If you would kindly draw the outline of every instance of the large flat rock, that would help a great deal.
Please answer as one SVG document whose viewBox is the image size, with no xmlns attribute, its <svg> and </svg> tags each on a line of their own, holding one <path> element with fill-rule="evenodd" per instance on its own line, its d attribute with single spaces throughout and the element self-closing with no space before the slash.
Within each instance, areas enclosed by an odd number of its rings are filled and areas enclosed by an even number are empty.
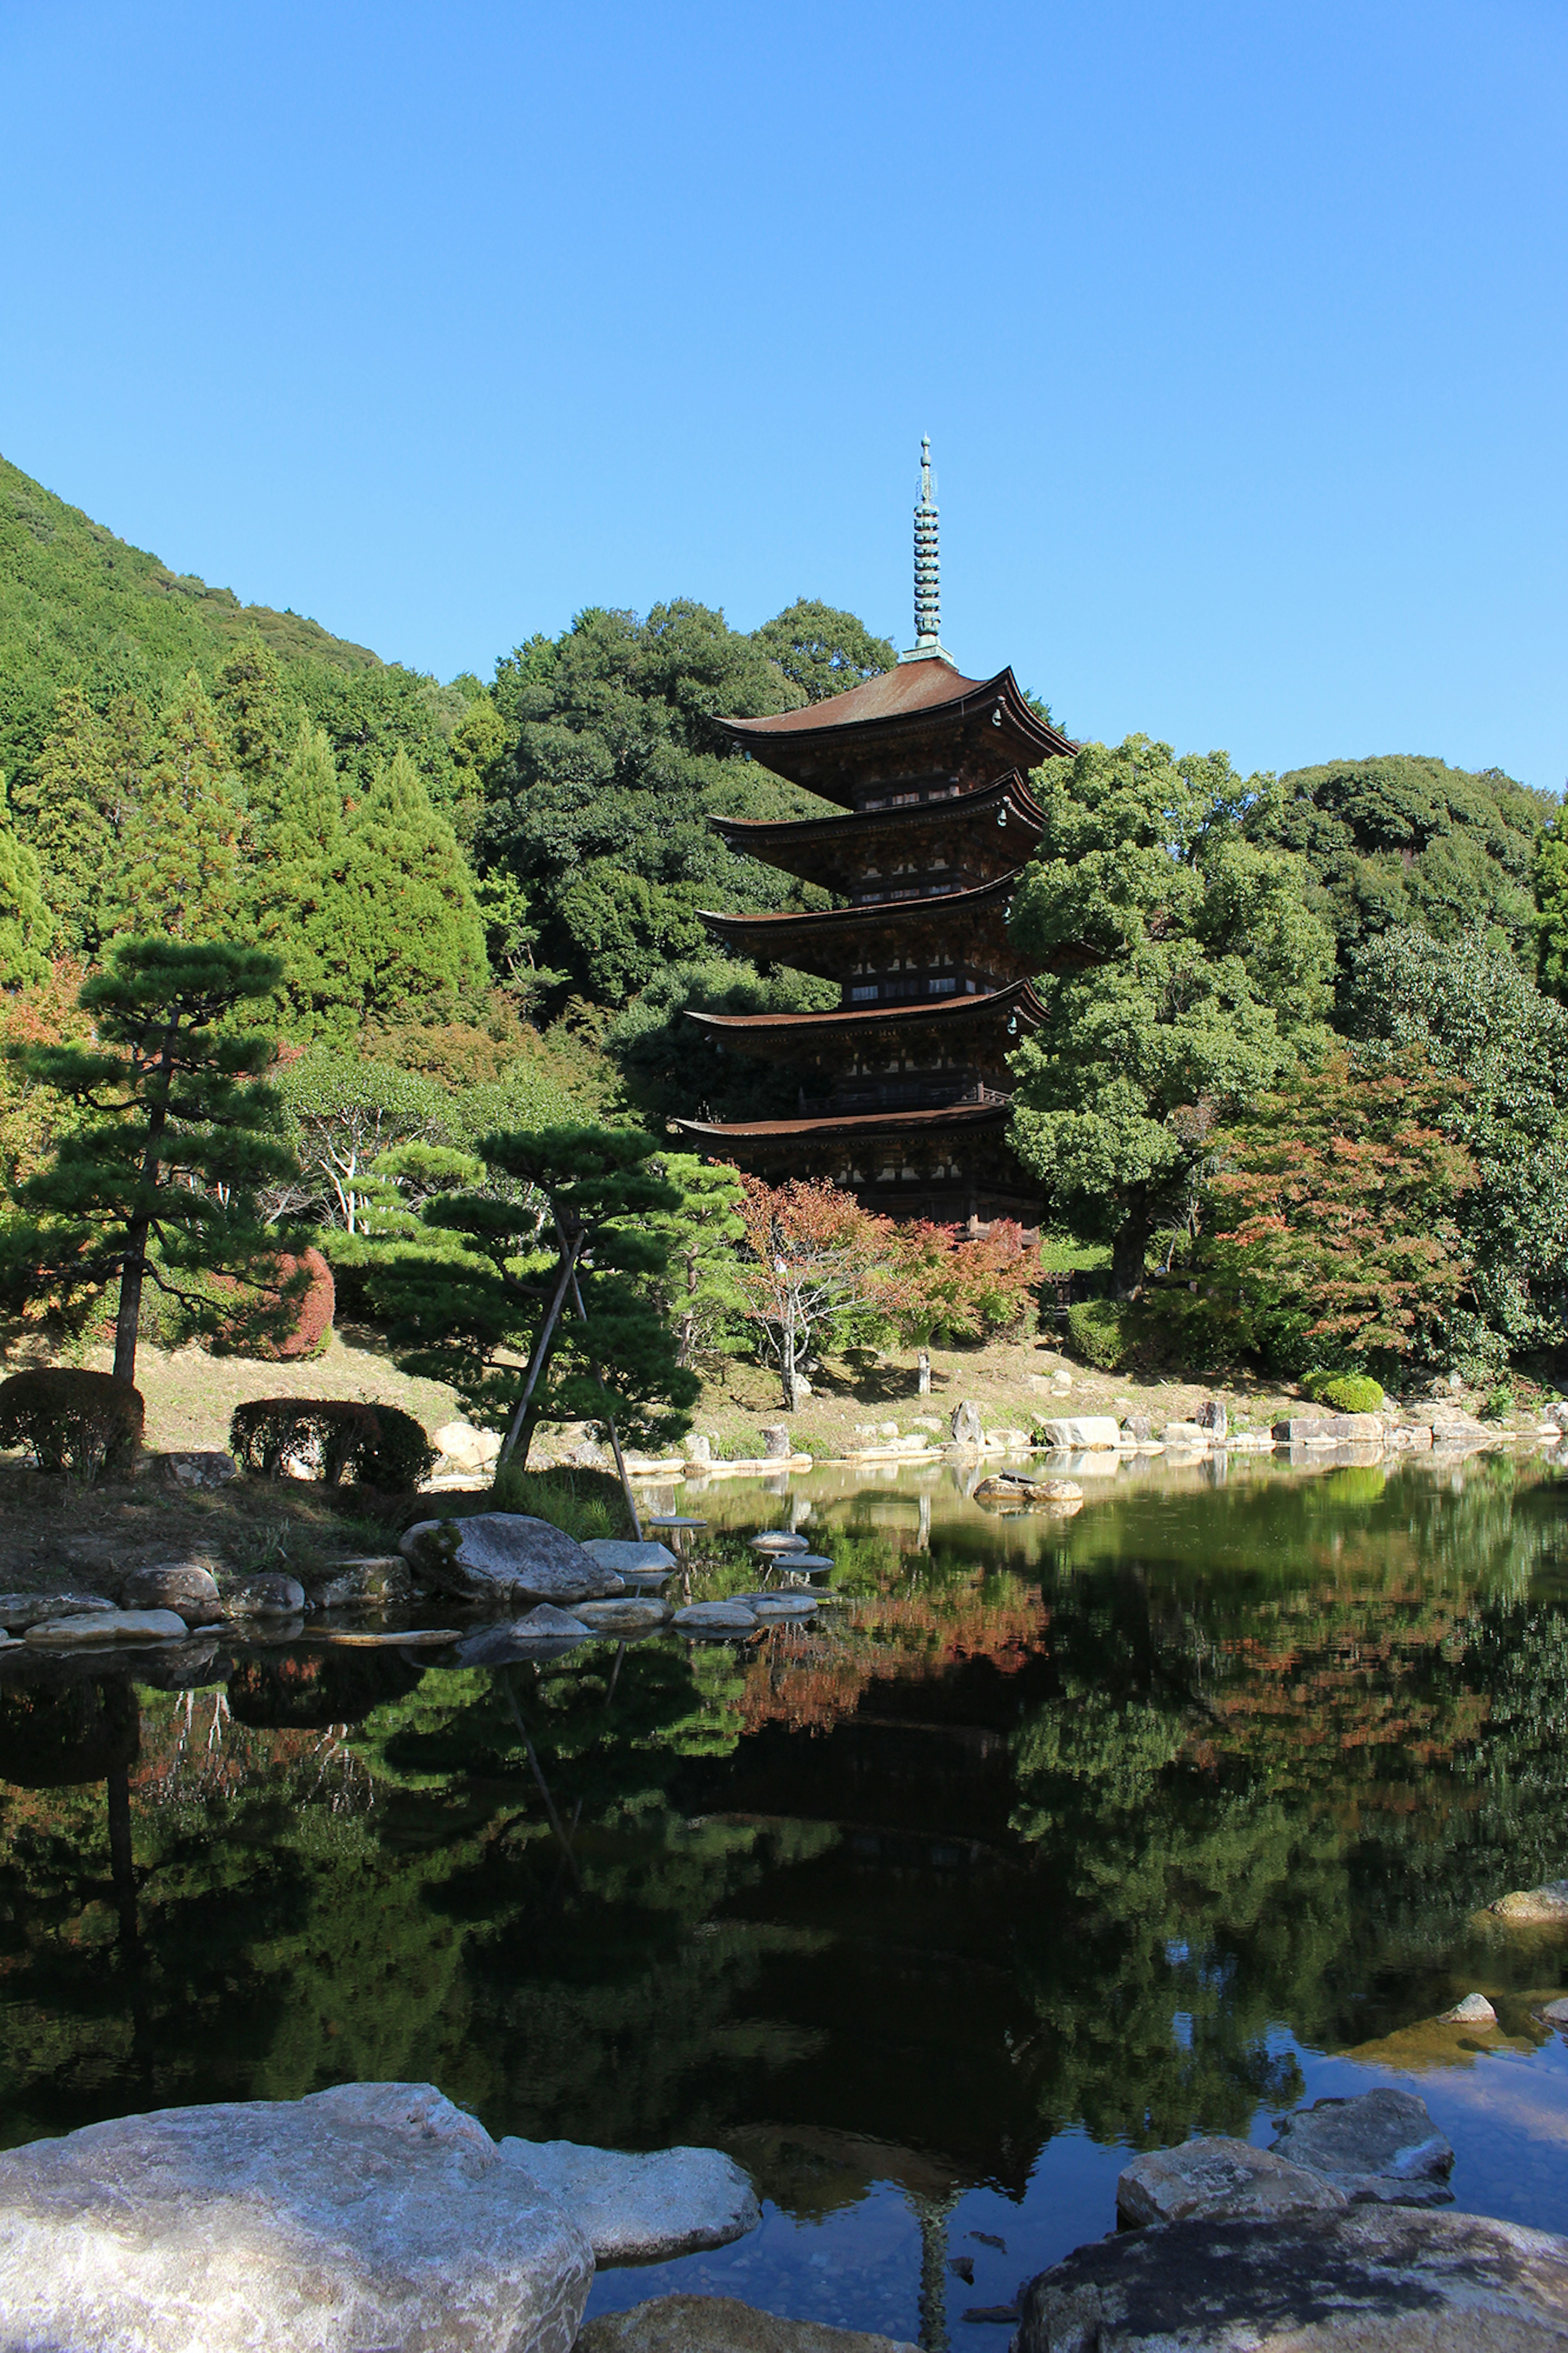
<svg viewBox="0 0 1568 2353">
<path fill-rule="evenodd" d="M 595 1538 L 587 1540 L 583 1547 L 601 1567 L 619 1575 L 628 1571 L 673 1570 L 677 1565 L 675 1554 L 660 1542 Z"/>
<path fill-rule="evenodd" d="M 1190 2221 L 1122 2233 L 1082 2247 L 1028 2284 L 1021 2295 L 1016 2353 L 1561 2353 L 1568 2344 L 1568 2240 L 1476 2215 L 1357 2206 L 1347 2212 L 1281 2221 Z"/>
<path fill-rule="evenodd" d="M 440 1590 L 500 1611 L 521 1609 L 531 1602 L 546 1602 L 567 1608 L 578 1601 L 608 1597 L 624 1591 L 622 1578 L 575 1541 L 546 1521 L 529 1515 L 489 1512 L 460 1519 L 431 1520 L 415 1524 L 402 1537 L 399 1547 L 420 1580 Z"/>
<path fill-rule="evenodd" d="M 728 2297 L 670 2295 L 650 2300 L 620 2312 L 600 2315 L 586 2326 L 578 2339 L 578 2353 L 915 2353 L 914 2347 L 877 2335 L 844 2330 L 819 2323 L 784 2319 Z"/>
<path fill-rule="evenodd" d="M 761 2210 L 751 2179 L 732 2159 L 712 2147 L 679 2147 L 646 2154 L 627 2154 L 565 2141 L 531 2142 L 509 2136 L 500 2144 L 503 2158 L 518 2167 L 569 2212 L 591 2242 L 598 2263 L 660 2261 L 728 2243 L 758 2226 Z"/>
<path fill-rule="evenodd" d="M 184 1619 L 168 1609 L 95 1610 L 79 1615 L 43 1620 L 27 1627 L 24 1639 L 27 1643 L 47 1648 L 160 1642 L 184 1638 L 188 1630 Z"/>
<path fill-rule="evenodd" d="M 1217 2136 L 1194 2138 L 1183 2145 L 1139 2157 L 1121 2172 L 1117 2183 L 1117 2211 L 1120 2223 L 1134 2227 L 1193 2219 L 1254 2217 L 1279 2219 L 1314 2212 L 1345 2211 L 1350 2202 L 1345 2193 L 1325 2177 L 1239 2139 Z"/>
<path fill-rule="evenodd" d="M 1282 2119 L 1272 2145 L 1273 2152 L 1292 2164 L 1310 2168 L 1339 2185 L 1352 2200 L 1374 2200 L 1400 2204 L 1451 2203 L 1452 2192 L 1446 2187 L 1456 2158 L 1452 2146 L 1434 2124 L 1424 2102 L 1415 2094 L 1384 2086 L 1353 2099 L 1323 2099 Z"/>
<path fill-rule="evenodd" d="M 1053 1451 L 1114 1451 L 1119 1442 L 1120 1427 L 1114 1416 L 1078 1416 L 1047 1419 L 1042 1425 L 1038 1434 L 1041 1444 Z"/>
<path fill-rule="evenodd" d="M 589 1637 L 590 1627 L 576 1616 L 550 1604 L 539 1604 L 521 1617 L 491 1623 L 462 1638 L 456 1646 L 458 1658 L 463 1666 L 497 1666 L 523 1662 L 543 1662 L 563 1655 Z"/>
<path fill-rule="evenodd" d="M 484 2129 L 429 2085 L 387 2084 L 342 2086 L 296 2102 L 223 2104 L 122 2118 L 0 2155 L 0 2347 L 7 2353 L 570 2353 L 592 2278 L 593 2253 L 584 2233 L 515 2166 L 506 2163 Z"/>
</svg>

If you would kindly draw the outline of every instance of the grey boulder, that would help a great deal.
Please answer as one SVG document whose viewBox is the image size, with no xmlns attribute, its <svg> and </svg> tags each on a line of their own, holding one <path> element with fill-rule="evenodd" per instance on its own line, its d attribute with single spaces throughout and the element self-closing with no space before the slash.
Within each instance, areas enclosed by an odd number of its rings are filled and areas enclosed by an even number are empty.
<svg viewBox="0 0 1568 2353">
<path fill-rule="evenodd" d="M 917 2353 L 912 2345 L 877 2335 L 840 2329 L 822 2323 L 786 2319 L 729 2297 L 679 2294 L 656 2297 L 621 2311 L 599 2315 L 586 2326 L 578 2340 L 577 2353 Z"/>
<path fill-rule="evenodd" d="M 570 2353 L 592 2279 L 593 2251 L 579 2227 L 518 2168 L 506 2163 L 484 2129 L 428 2084 L 370 2084 L 337 2087 L 295 2102 L 219 2104 L 122 2118 L 0 2155 L 0 2346 L 74 2353 Z"/>
<path fill-rule="evenodd" d="M 169 1484 L 181 1488 L 208 1490 L 228 1483 L 239 1475 L 236 1459 L 227 1452 L 214 1450 L 165 1451 L 153 1455 L 147 1470 Z"/>
<path fill-rule="evenodd" d="M 561 1656 L 587 1638 L 590 1629 L 582 1620 L 550 1604 L 540 1604 L 521 1617 L 492 1624 L 464 1637 L 456 1646 L 458 1658 L 464 1666 L 500 1665 L 515 1662 L 542 1662 Z"/>
<path fill-rule="evenodd" d="M 400 1555 L 357 1557 L 340 1561 L 311 1583 L 310 1597 L 316 1609 L 326 1609 L 360 1607 L 378 1608 L 409 1598 L 413 1588 L 408 1566 Z"/>
<path fill-rule="evenodd" d="M 51 1619 L 62 1619 L 97 1611 L 110 1611 L 117 1606 L 107 1597 L 86 1592 L 57 1591 L 43 1593 L 11 1593 L 0 1595 L 0 1625 L 13 1632 L 22 1632 L 34 1624 Z"/>
<path fill-rule="evenodd" d="M 500 1610 L 521 1609 L 531 1601 L 568 1607 L 584 1599 L 605 1598 L 624 1590 L 621 1578 L 574 1539 L 546 1521 L 526 1514 L 483 1513 L 461 1519 L 431 1520 L 414 1525 L 402 1537 L 399 1547 L 418 1579 L 444 1592 Z"/>
<path fill-rule="evenodd" d="M 222 1604 L 229 1616 L 273 1619 L 296 1617 L 303 1613 L 307 1598 L 300 1581 L 285 1573 L 268 1572 L 240 1579 L 225 1592 Z"/>
<path fill-rule="evenodd" d="M 1497 2014 L 1492 2003 L 1483 1995 L 1473 1991 L 1438 2017 L 1440 2023 L 1485 2027 L 1496 2025 Z"/>
<path fill-rule="evenodd" d="M 1281 2120 L 1272 2146 L 1275 2154 L 1329 2178 L 1352 2200 L 1406 2205 L 1452 2203 L 1452 2193 L 1446 2186 L 1454 2163 L 1454 2147 L 1434 2125 L 1423 2100 L 1412 2094 L 1384 2086 L 1352 2099 L 1321 2099 L 1310 2108 L 1294 2112 Z"/>
<path fill-rule="evenodd" d="M 123 1610 L 111 1609 L 63 1619 L 43 1620 L 26 1629 L 26 1642 L 44 1648 L 65 1648 L 127 1643 L 155 1643 L 185 1638 L 188 1630 L 184 1618 L 168 1609 Z"/>
<path fill-rule="evenodd" d="M 1122 2234 L 1085 2245 L 1028 2284 L 1021 2295 L 1016 2353 L 1562 2353 L 1568 2341 L 1568 2239 L 1469 2213 L 1433 2214 L 1361 2207 L 1288 2220 L 1189 2221 Z"/>
<path fill-rule="evenodd" d="M 752 2180 L 732 2159 L 715 2148 L 679 2147 L 637 2156 L 564 2141 L 531 2142 L 510 2137 L 500 2142 L 502 2158 L 522 2170 L 545 2193 L 568 2211 L 590 2241 L 599 2263 L 661 2261 L 728 2243 L 757 2226 L 762 2215 Z"/>
<path fill-rule="evenodd" d="M 731 1601 L 716 1601 L 689 1606 L 675 1612 L 672 1622 L 676 1630 L 684 1634 L 727 1636 L 742 1635 L 755 1630 L 760 1620 L 749 1606 Z"/>
<path fill-rule="evenodd" d="M 1178 2147 L 1141 2156 L 1122 2170 L 1117 2183 L 1117 2214 L 1120 2224 L 1134 2227 L 1196 2219 L 1240 2218 L 1281 2219 L 1312 2212 L 1346 2211 L 1350 2201 L 1344 2192 L 1321 2175 L 1235 2137 L 1196 2137 Z"/>
<path fill-rule="evenodd" d="M 627 1571 L 671 1571 L 678 1566 L 674 1554 L 661 1543 L 651 1541 L 635 1541 L 597 1538 L 585 1541 L 583 1547 L 602 1567 L 622 1576 Z"/>
<path fill-rule="evenodd" d="M 134 1569 L 123 1580 L 121 1598 L 122 1609 L 168 1609 L 189 1617 L 195 1611 L 216 1615 L 219 1596 L 216 1581 L 209 1570 L 196 1564 L 168 1563 Z"/>
<path fill-rule="evenodd" d="M 965 1400 L 955 1406 L 950 1420 L 950 1438 L 952 1444 L 961 1448 L 979 1450 L 984 1441 L 984 1425 L 978 1406 L 973 1401 Z"/>
<path fill-rule="evenodd" d="M 671 1607 L 656 1597 L 629 1595 L 625 1598 L 585 1602 L 576 1605 L 574 1613 L 592 1633 L 622 1635 L 642 1634 L 656 1630 L 670 1621 Z"/>
</svg>

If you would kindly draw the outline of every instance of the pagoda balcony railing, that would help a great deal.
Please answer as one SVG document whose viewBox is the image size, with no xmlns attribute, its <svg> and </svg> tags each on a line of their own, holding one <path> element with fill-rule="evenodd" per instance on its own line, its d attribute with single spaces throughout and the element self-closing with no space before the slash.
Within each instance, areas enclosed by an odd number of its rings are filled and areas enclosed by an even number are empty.
<svg viewBox="0 0 1568 2353">
<path fill-rule="evenodd" d="M 1007 1104 L 1011 1095 L 979 1082 L 961 1079 L 950 1081 L 910 1078 L 845 1082 L 837 1087 L 826 1110 L 827 1116 L 885 1110 L 918 1110 Z M 818 1103 L 808 1106 L 804 1089 L 799 1098 L 802 1113 L 824 1109 Z"/>
<path fill-rule="evenodd" d="M 954 894 L 968 886 L 956 880 L 855 892 L 852 902 L 856 906 L 878 905 L 894 902 L 908 902 Z"/>
</svg>

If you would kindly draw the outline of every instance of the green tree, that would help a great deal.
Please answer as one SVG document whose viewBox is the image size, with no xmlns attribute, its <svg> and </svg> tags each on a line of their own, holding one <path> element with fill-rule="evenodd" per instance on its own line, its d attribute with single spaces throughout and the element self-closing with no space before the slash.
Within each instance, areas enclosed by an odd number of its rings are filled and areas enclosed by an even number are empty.
<svg viewBox="0 0 1568 2353">
<path fill-rule="evenodd" d="M 281 664 L 258 631 L 252 629 L 218 668 L 214 692 L 214 707 L 227 749 L 229 764 L 243 784 L 253 816 L 264 813 L 268 807 L 277 774 L 283 765 L 287 735 Z"/>
<path fill-rule="evenodd" d="M 462 1004 L 483 993 L 487 981 L 484 933 L 468 870 L 449 821 L 433 807 L 416 765 L 401 749 L 347 817 L 342 919 L 348 945 L 345 1006 L 361 1017 L 387 1008 Z"/>
<path fill-rule="evenodd" d="M 1115 749 L 1091 744 L 1036 772 L 1047 819 L 1040 844 L 1015 894 L 1011 936 L 1047 969 L 1037 984 L 1046 1018 L 1016 1055 L 1013 1135 L 1019 1155 L 1046 1185 L 1055 1217 L 1083 1240 L 1111 1240 L 1113 1290 L 1123 1298 L 1139 1289 L 1153 1234 L 1185 1216 L 1205 1164 L 1206 1132 L 1215 1115 L 1255 1099 L 1321 1031 L 1333 956 L 1332 939 L 1305 908 L 1300 862 L 1241 839 L 1237 824 L 1265 782 L 1238 778 L 1223 752 L 1175 760 L 1169 746 L 1135 735 Z"/>
<path fill-rule="evenodd" d="M 483 1190 L 433 1193 L 419 1212 L 426 1239 L 393 1240 L 367 1271 L 368 1286 L 381 1311 L 391 1318 L 393 1352 L 405 1369 L 451 1382 L 468 1409 L 491 1428 L 507 1429 L 522 1401 L 525 1382 L 518 1360 L 542 1350 L 513 1460 L 525 1468 L 531 1434 L 540 1420 L 614 1419 L 623 1439 L 658 1444 L 684 1433 L 700 1386 L 677 1362 L 677 1344 L 656 1288 L 666 1273 L 669 1246 L 653 1220 L 680 1208 L 679 1190 L 654 1172 L 654 1139 L 636 1131 L 569 1127 L 484 1136 L 476 1147 L 486 1166 Z"/>
<path fill-rule="evenodd" d="M 276 958 L 227 944 L 130 939 L 111 950 L 108 969 L 83 984 L 79 1002 L 93 1019 L 96 1047 L 22 1045 L 10 1051 L 26 1076 L 70 1100 L 83 1117 L 58 1145 L 52 1162 L 16 1188 L 19 1205 L 40 1220 L 12 1237 L 12 1277 L 37 1291 L 49 1279 L 68 1297 L 91 1297 L 118 1283 L 114 1375 L 133 1381 L 142 1288 L 147 1280 L 179 1303 L 197 1330 L 234 1323 L 236 1293 L 216 1298 L 198 1279 L 220 1272 L 239 1287 L 259 1330 L 283 1330 L 307 1278 L 283 1274 L 279 1261 L 290 1237 L 264 1224 L 257 1206 L 258 1188 L 289 1175 L 293 1158 L 279 1134 L 276 1095 L 257 1082 L 277 1056 L 271 1039 L 231 1026 L 237 1012 L 271 996 L 279 977 Z"/>
<path fill-rule="evenodd" d="M 300 1217 L 353 1236 L 364 1227 L 366 1204 L 385 1198 L 390 1172 L 380 1164 L 395 1145 L 414 1142 L 444 1147 L 452 1142 L 452 1105 L 432 1080 L 377 1060 L 364 1060 L 320 1048 L 284 1067 L 276 1088 L 286 1134 L 298 1164 L 275 1202 L 275 1213 Z"/>
<path fill-rule="evenodd" d="M 854 615 L 804 596 L 752 633 L 752 643 L 777 664 L 787 679 L 813 703 L 855 687 L 897 666 L 897 650 L 889 640 L 876 636 Z"/>
<path fill-rule="evenodd" d="M 715 722 L 723 715 L 755 716 L 799 706 L 806 696 L 751 638 L 728 629 L 721 615 L 680 599 L 646 616 L 588 609 L 555 641 L 538 636 L 497 665 L 493 704 L 507 731 L 507 748 L 486 762 L 487 814 L 478 840 L 487 869 L 506 868 L 524 888 L 541 933 L 541 957 L 590 994 L 607 987 L 617 1002 L 643 985 L 669 955 L 700 953 L 706 942 L 693 917 L 700 905 L 766 907 L 779 902 L 777 873 L 729 850 L 709 823 L 712 817 L 806 816 L 821 805 L 733 752 Z M 826 903 L 822 894 L 792 885 L 791 903 Z"/>
<path fill-rule="evenodd" d="M 1538 975 L 1542 987 L 1563 1003 L 1568 1003 L 1568 836 L 1560 818 L 1554 818 L 1542 828 L 1532 854 L 1531 879 L 1537 913 L 1535 924 Z"/>
<path fill-rule="evenodd" d="M 258 939 L 283 957 L 289 1026 L 296 1036 L 312 1036 L 324 1028 L 348 1026 L 357 1008 L 350 971 L 349 858 L 341 782 L 326 733 L 301 718 L 290 756 L 275 781 L 272 821 L 264 833 L 253 886 Z"/>
<path fill-rule="evenodd" d="M 1476 1307 L 1510 1348 L 1552 1346 L 1568 1337 L 1568 1010 L 1538 990 L 1498 936 L 1476 931 L 1446 944 L 1417 929 L 1400 929 L 1364 943 L 1354 957 L 1347 996 L 1347 1025 L 1356 1038 L 1384 1054 L 1413 1049 L 1452 1084 L 1438 1113 L 1439 1124 L 1475 1156 L 1479 1180 L 1458 1205 L 1458 1219 L 1470 1261 Z"/>
<path fill-rule="evenodd" d="M 56 702 L 53 721 L 28 782 L 12 795 L 19 831 L 39 859 L 60 923 L 63 945 L 76 954 L 94 955 L 101 943 L 106 884 L 110 897 L 127 807 L 122 793 L 123 771 L 116 763 L 111 732 L 79 685 L 63 688 Z"/>
<path fill-rule="evenodd" d="M 698 1354 L 717 1349 L 748 1314 L 748 1300 L 741 1278 L 736 1248 L 747 1232 L 740 1209 L 743 1188 L 736 1169 L 687 1154 L 664 1154 L 658 1165 L 665 1180 L 679 1195 L 677 1207 L 654 1220 L 668 1252 L 663 1284 L 666 1317 L 677 1335 L 677 1363 L 687 1368 Z"/>
<path fill-rule="evenodd" d="M 227 755 L 215 711 L 199 677 L 193 670 L 161 726 L 152 764 L 122 831 L 120 870 L 108 877 L 114 933 L 153 934 L 195 944 L 226 931 L 237 921 L 244 811 L 227 771 Z"/>
<path fill-rule="evenodd" d="M 48 952 L 53 943 L 56 923 L 43 895 L 39 861 L 32 849 L 19 839 L 10 818 L 4 776 L 0 775 L 0 987 L 15 987 L 41 982 L 47 976 Z"/>
<path fill-rule="evenodd" d="M 1479 923 L 1500 928 L 1526 966 L 1531 955 L 1530 873 L 1532 845 L 1552 802 L 1496 769 L 1470 775 L 1431 757 L 1390 755 L 1331 763 L 1289 773 L 1247 812 L 1247 832 L 1257 841 L 1300 854 L 1309 871 L 1308 903 L 1331 928 L 1345 957 L 1360 941 L 1388 929 L 1418 926 L 1445 940 L 1458 938 Z"/>
</svg>

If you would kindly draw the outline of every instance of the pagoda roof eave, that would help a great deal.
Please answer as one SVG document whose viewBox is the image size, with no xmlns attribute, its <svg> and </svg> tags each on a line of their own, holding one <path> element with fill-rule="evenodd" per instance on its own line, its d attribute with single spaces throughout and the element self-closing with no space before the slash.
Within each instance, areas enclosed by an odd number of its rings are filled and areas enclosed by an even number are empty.
<svg viewBox="0 0 1568 2353">
<path fill-rule="evenodd" d="M 892 744 L 929 733 L 933 724 L 956 729 L 991 706 L 1037 761 L 1073 754 L 1079 746 L 1039 717 L 1022 691 L 1010 667 L 984 681 L 968 678 L 936 659 L 887 672 L 844 694 L 783 713 L 754 719 L 721 716 L 716 723 L 737 746 L 751 751 L 764 765 L 788 776 L 816 776 L 870 742 Z"/>
<path fill-rule="evenodd" d="M 999 1097 L 975 1104 L 962 1103 L 910 1110 L 800 1117 L 784 1120 L 721 1124 L 681 1119 L 672 1123 L 682 1134 L 708 1145 L 726 1142 L 738 1145 L 757 1145 L 920 1133 L 946 1128 L 968 1131 L 1004 1126 L 1010 1115 L 1010 1098 Z"/>
<path fill-rule="evenodd" d="M 1034 1029 L 1045 1019 L 1047 1010 L 1026 977 L 1001 989 L 928 1000 L 893 1001 L 857 1009 L 841 1008 L 815 1012 L 739 1015 L 716 1015 L 688 1008 L 686 1017 L 715 1041 L 771 1058 L 816 1039 L 826 1042 L 865 1035 L 878 1028 L 903 1029 L 989 1022 L 1004 1014 L 1017 1017 L 1020 1027 Z"/>
<path fill-rule="evenodd" d="M 808 947 L 818 942 L 888 928 L 910 927 L 940 913 L 942 923 L 985 910 L 994 902 L 1005 902 L 1018 885 L 1019 873 L 1016 870 L 967 891 L 938 893 L 905 900 L 884 900 L 854 906 L 823 911 L 733 914 L 700 910 L 698 916 L 713 937 L 722 940 L 750 934 L 769 944 L 764 960 L 789 962 L 788 946 Z"/>
<path fill-rule="evenodd" d="M 1043 831 L 1046 817 L 1021 771 L 1014 770 L 991 783 L 953 797 L 900 807 L 802 819 L 748 819 L 715 815 L 709 821 L 729 848 L 791 871 L 781 860 L 765 854 L 768 846 L 782 849 L 815 848 L 847 839 L 872 837 L 933 823 L 950 830 L 957 819 L 973 819 L 1005 805 L 1027 830 Z"/>
</svg>

